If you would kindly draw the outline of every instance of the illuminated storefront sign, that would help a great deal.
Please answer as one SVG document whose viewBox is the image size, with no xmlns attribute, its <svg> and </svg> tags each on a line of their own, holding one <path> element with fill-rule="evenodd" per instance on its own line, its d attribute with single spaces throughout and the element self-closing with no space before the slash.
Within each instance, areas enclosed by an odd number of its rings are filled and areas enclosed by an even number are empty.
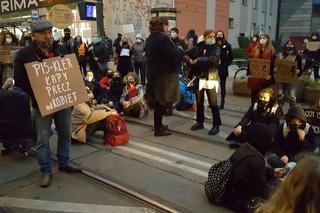
<svg viewBox="0 0 320 213">
<path fill-rule="evenodd" d="M 21 11 L 26 10 L 44 7 L 47 7 L 62 3 L 65 4 L 77 2 L 79 2 L 80 1 L 72 0 L 1 0 L 0 5 L 0 15 L 8 13 L 17 12 Z"/>
</svg>

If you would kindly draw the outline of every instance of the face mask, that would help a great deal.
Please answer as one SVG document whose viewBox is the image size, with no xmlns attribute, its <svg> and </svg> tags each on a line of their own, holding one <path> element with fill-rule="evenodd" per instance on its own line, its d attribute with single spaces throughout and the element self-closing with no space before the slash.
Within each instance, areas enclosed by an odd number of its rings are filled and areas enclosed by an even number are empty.
<svg viewBox="0 0 320 213">
<path fill-rule="evenodd" d="M 87 76 L 86 79 L 87 81 L 92 82 L 93 78 L 92 76 Z"/>
<path fill-rule="evenodd" d="M 36 41 L 37 45 L 42 49 L 50 49 L 51 48 L 53 43 L 53 39 L 51 39 L 47 41 Z"/>
<path fill-rule="evenodd" d="M 12 38 L 6 38 L 6 43 L 11 44 L 12 42 Z"/>
<path fill-rule="evenodd" d="M 287 52 L 288 51 L 292 51 L 293 49 L 293 47 L 286 47 Z"/>
<path fill-rule="evenodd" d="M 100 39 L 97 37 L 93 37 L 92 42 L 94 44 L 96 44 L 100 42 Z"/>
<path fill-rule="evenodd" d="M 258 108 L 266 110 L 264 109 L 267 109 L 269 102 L 265 101 L 259 99 L 257 102 L 258 104 Z"/>
<path fill-rule="evenodd" d="M 257 37 L 254 37 L 253 40 L 255 43 L 257 41 Z"/>
<path fill-rule="evenodd" d="M 129 43 L 124 41 L 123 44 L 123 45 L 127 45 Z"/>
<path fill-rule="evenodd" d="M 215 39 L 207 39 L 206 42 L 207 45 L 214 45 L 215 43 Z"/>
<path fill-rule="evenodd" d="M 177 33 L 173 31 L 173 32 L 170 33 L 170 37 L 173 39 L 176 39 L 178 35 L 177 34 Z"/>
<path fill-rule="evenodd" d="M 267 43 L 267 39 L 260 39 L 260 41 L 259 41 L 261 45 L 266 45 Z"/>
<path fill-rule="evenodd" d="M 65 38 L 70 38 L 70 33 L 65 33 Z"/>
<path fill-rule="evenodd" d="M 142 41 L 142 40 L 138 38 L 139 39 L 136 39 L 137 44 L 138 43 L 141 43 Z"/>
<path fill-rule="evenodd" d="M 223 41 L 223 37 L 216 37 L 216 39 L 219 43 L 219 41 Z"/>
<path fill-rule="evenodd" d="M 313 41 L 314 40 L 317 40 L 317 36 L 312 36 Z"/>
</svg>

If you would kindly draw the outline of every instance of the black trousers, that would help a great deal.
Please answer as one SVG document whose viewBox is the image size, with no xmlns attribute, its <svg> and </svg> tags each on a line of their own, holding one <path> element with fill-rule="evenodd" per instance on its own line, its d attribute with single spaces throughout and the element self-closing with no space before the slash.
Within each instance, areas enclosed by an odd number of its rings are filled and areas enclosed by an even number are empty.
<svg viewBox="0 0 320 213">
<path fill-rule="evenodd" d="M 226 84 L 227 76 L 224 74 L 219 74 L 220 81 L 221 95 L 221 102 L 225 103 L 223 102 L 225 102 L 226 90 Z"/>
<path fill-rule="evenodd" d="M 213 120 L 213 126 L 219 126 L 221 125 L 221 121 L 220 114 L 217 101 L 217 94 L 215 89 L 202 89 L 201 91 L 197 90 L 196 93 L 197 113 L 197 122 L 199 123 L 203 123 L 204 121 L 204 93 L 206 92 L 208 99 L 209 104 L 212 112 Z M 199 80 L 196 80 L 195 85 L 196 88 L 198 88 L 199 82 Z"/>
<path fill-rule="evenodd" d="M 86 70 L 87 62 L 85 61 L 83 62 L 79 62 L 80 70 L 83 76 L 86 76 Z"/>
<path fill-rule="evenodd" d="M 167 107 L 167 105 L 164 105 L 156 102 L 155 104 L 154 102 L 154 127 L 155 131 L 160 131 L 162 127 L 163 123 L 162 125 L 162 119 L 164 114 Z"/>
</svg>

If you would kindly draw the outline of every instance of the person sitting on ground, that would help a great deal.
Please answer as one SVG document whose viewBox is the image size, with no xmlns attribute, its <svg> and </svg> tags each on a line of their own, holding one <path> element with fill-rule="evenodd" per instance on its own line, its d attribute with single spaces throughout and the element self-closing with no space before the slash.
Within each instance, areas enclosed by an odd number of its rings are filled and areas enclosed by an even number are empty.
<svg viewBox="0 0 320 213">
<path fill-rule="evenodd" d="M 265 161 L 265 152 L 270 149 L 272 138 L 272 129 L 265 124 L 259 123 L 253 123 L 248 130 L 248 143 L 246 143 L 237 150 L 230 158 L 232 164 L 232 168 L 228 183 L 227 184 L 225 193 L 223 197 L 223 202 L 225 206 L 237 212 L 247 212 L 248 206 L 252 199 L 262 200 L 267 199 L 274 183 L 276 179 L 284 176 L 284 170 L 279 168 L 275 169 L 266 166 Z"/>
<path fill-rule="evenodd" d="M 103 104 L 97 105 L 94 100 L 94 96 L 91 90 L 87 86 L 87 90 L 89 101 L 85 103 L 78 104 L 73 108 L 72 117 L 72 139 L 77 142 L 86 143 L 88 137 L 98 130 L 105 130 L 106 122 L 105 118 L 111 115 L 117 115 L 118 113 L 114 110 L 110 109 L 108 106 Z"/>
<path fill-rule="evenodd" d="M 277 127 L 280 123 L 280 121 L 282 114 L 282 108 L 277 105 L 276 101 L 277 97 L 273 89 L 269 88 L 264 88 L 266 89 L 261 90 L 259 94 L 258 99 L 254 104 L 252 104 L 244 116 L 238 124 L 234 130 L 226 139 L 230 142 L 229 146 L 232 148 L 236 148 L 240 146 L 240 143 L 246 142 L 248 138 L 247 137 L 247 128 L 251 125 L 258 122 L 270 125 L 273 130 L 273 136 Z"/>
<path fill-rule="evenodd" d="M 121 105 L 119 104 L 125 85 L 126 85 L 121 76 L 120 72 L 116 71 L 117 72 L 114 72 L 110 81 L 109 99 L 110 99 L 108 103 L 109 106 L 115 108 L 119 113 L 120 111 L 119 106 Z"/>
<path fill-rule="evenodd" d="M 138 84 L 138 77 L 135 73 L 131 72 L 127 74 L 127 80 L 126 82 L 127 84 L 123 91 L 120 101 L 120 104 L 123 109 L 124 114 L 128 116 L 132 116 L 136 117 L 140 119 L 144 118 L 148 113 L 148 108 L 146 102 L 144 98 L 144 92 L 142 84 Z"/>
<path fill-rule="evenodd" d="M 112 70 L 108 70 L 106 73 L 106 74 L 99 82 L 100 90 L 98 98 L 97 96 L 97 100 L 100 104 L 101 103 L 105 104 L 109 102 L 110 84 L 110 82 L 113 72 Z"/>
<path fill-rule="evenodd" d="M 179 78 L 180 92 L 180 102 L 177 103 L 175 107 L 176 107 L 176 110 L 181 111 L 185 110 L 192 109 L 192 108 L 195 103 L 195 94 L 190 91 L 187 87 L 187 83 L 188 83 L 185 78 L 182 77 L 182 75 L 179 75 L 180 79 Z"/>
<path fill-rule="evenodd" d="M 99 84 L 96 79 L 95 80 L 94 73 L 91 71 L 87 71 L 86 76 L 84 79 L 85 86 L 89 88 L 92 92 L 93 90 L 94 97 L 98 97 L 99 95 Z"/>
<path fill-rule="evenodd" d="M 288 112 L 285 116 L 286 122 L 278 127 L 275 135 L 275 139 L 273 145 L 273 151 L 277 154 L 278 158 L 278 163 L 285 165 L 289 162 L 296 161 L 297 154 L 304 152 L 310 152 L 312 153 L 315 149 L 315 134 L 311 126 L 307 123 L 307 119 L 304 110 L 300 107 L 293 107 L 295 108 L 290 108 Z M 275 163 L 277 161 L 272 161 Z"/>
<path fill-rule="evenodd" d="M 300 161 L 297 165 L 295 169 L 292 170 L 285 179 L 284 181 L 275 192 L 269 201 L 267 202 L 254 212 L 258 213 L 266 213 L 283 212 L 290 213 L 288 212 L 297 213 L 316 213 L 320 212 L 320 190 L 320 161 L 319 157 L 312 156 L 308 156 Z"/>
</svg>

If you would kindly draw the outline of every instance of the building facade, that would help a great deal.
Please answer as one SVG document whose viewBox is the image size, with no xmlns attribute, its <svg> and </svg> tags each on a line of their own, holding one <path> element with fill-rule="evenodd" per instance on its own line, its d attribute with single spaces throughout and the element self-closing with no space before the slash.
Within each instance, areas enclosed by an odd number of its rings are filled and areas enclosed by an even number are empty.
<svg viewBox="0 0 320 213">
<path fill-rule="evenodd" d="M 237 38 L 242 35 L 249 37 L 256 33 L 260 34 L 265 33 L 269 34 L 273 40 L 276 38 L 277 24 L 277 18 L 278 0 L 229 0 L 230 4 L 229 18 L 229 22 L 228 26 L 229 28 L 229 41 L 233 47 L 238 47 L 238 43 Z"/>
</svg>

